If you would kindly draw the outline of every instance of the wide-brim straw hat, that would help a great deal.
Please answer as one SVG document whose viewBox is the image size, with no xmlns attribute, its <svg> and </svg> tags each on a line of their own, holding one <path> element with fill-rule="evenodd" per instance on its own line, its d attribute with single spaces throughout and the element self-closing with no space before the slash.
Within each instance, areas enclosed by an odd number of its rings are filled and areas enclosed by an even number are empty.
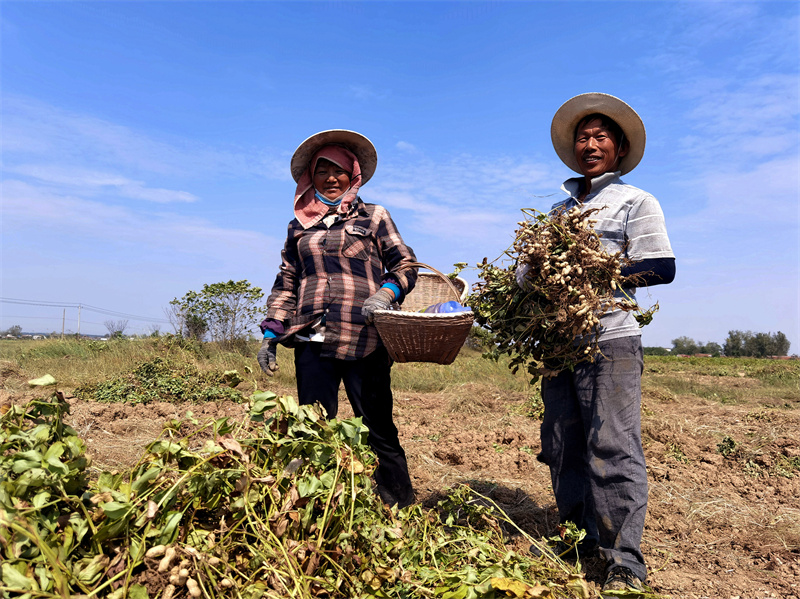
<svg viewBox="0 0 800 599">
<path fill-rule="evenodd" d="M 356 155 L 361 171 L 361 184 L 366 183 L 375 172 L 377 163 L 377 153 L 375 147 L 369 139 L 354 131 L 338 129 L 321 131 L 309 137 L 300 144 L 292 156 L 290 167 L 293 178 L 297 183 L 309 164 L 314 154 L 322 147 L 329 144 L 337 144 L 345 147 Z"/>
<path fill-rule="evenodd" d="M 555 113 L 551 126 L 551 137 L 554 148 L 560 159 L 572 170 L 582 173 L 574 153 L 574 142 L 575 130 L 580 120 L 591 114 L 598 113 L 610 117 L 620 126 L 629 143 L 628 153 L 620 159 L 619 169 L 623 175 L 634 169 L 643 157 L 646 140 L 645 127 L 639 115 L 626 103 L 617 97 L 603 93 L 594 92 L 577 95 L 565 102 Z"/>
</svg>

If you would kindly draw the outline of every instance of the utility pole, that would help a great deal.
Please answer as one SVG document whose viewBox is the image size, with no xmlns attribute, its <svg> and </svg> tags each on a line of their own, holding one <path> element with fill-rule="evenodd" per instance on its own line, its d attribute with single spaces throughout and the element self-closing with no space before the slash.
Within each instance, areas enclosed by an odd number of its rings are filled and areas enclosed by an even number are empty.
<svg viewBox="0 0 800 599">
<path fill-rule="evenodd" d="M 62 319 L 62 329 L 61 338 L 63 341 L 64 335 L 65 323 L 65 319 L 66 309 L 63 310 Z"/>
<path fill-rule="evenodd" d="M 79 304 L 78 307 L 78 316 L 77 333 L 77 337 L 80 338 L 80 331 L 81 311 L 81 304 Z"/>
</svg>

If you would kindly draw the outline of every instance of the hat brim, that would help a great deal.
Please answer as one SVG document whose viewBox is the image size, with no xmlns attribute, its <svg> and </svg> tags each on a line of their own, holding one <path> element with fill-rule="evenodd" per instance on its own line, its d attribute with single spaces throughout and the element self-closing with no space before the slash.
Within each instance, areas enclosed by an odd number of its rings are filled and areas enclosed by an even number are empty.
<svg viewBox="0 0 800 599">
<path fill-rule="evenodd" d="M 313 156 L 321 147 L 331 144 L 337 144 L 345 147 L 356 155 L 361 171 L 361 184 L 366 183 L 375 172 L 377 164 L 377 153 L 375 147 L 369 139 L 355 131 L 335 129 L 319 132 L 309 137 L 300 144 L 293 154 L 290 165 L 292 177 L 297 183 L 308 166 Z"/>
<path fill-rule="evenodd" d="M 628 153 L 620 159 L 619 169 L 623 175 L 634 169 L 643 157 L 646 140 L 645 127 L 640 117 L 628 104 L 612 95 L 594 92 L 576 96 L 567 101 L 556 111 L 551 126 L 551 137 L 554 149 L 561 160 L 571 169 L 582 174 L 577 160 L 574 154 L 574 140 L 575 130 L 580 120 L 591 114 L 597 113 L 605 115 L 614 120 L 621 128 L 629 142 Z"/>
</svg>

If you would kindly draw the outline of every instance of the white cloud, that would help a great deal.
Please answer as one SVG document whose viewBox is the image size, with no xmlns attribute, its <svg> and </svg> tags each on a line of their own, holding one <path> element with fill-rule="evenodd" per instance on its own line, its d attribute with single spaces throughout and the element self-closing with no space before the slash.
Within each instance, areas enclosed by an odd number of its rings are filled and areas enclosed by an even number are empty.
<svg viewBox="0 0 800 599">
<path fill-rule="evenodd" d="M 30 178 L 42 183 L 68 188 L 74 193 L 93 196 L 102 193 L 116 192 L 120 196 L 132 199 L 139 199 L 159 203 L 170 203 L 175 202 L 190 203 L 199 199 L 193 194 L 183 191 L 149 187 L 142 182 L 133 180 L 111 173 L 84 169 L 80 167 L 69 167 L 57 165 L 47 165 L 41 164 L 35 165 L 25 164 L 4 168 L 5 172 Z"/>
<path fill-rule="evenodd" d="M 359 85 L 350 85 L 349 88 L 350 93 L 356 100 L 365 100 L 382 99 L 387 97 L 387 93 L 384 91 L 379 91 L 368 85 L 361 84 Z"/>
<path fill-rule="evenodd" d="M 254 231 L 221 228 L 203 219 L 164 212 L 141 212 L 125 207 L 58 193 L 17 180 L 8 180 L 3 182 L 3 196 L 4 228 L 10 231 L 18 230 L 29 231 L 49 229 L 81 239 L 83 248 L 105 247 L 97 256 L 118 256 L 117 250 L 123 244 L 134 244 L 141 260 L 146 261 L 150 252 L 170 251 L 174 256 L 187 255 L 204 257 L 211 262 L 218 262 L 222 259 L 233 263 L 245 255 L 259 255 L 264 252 L 280 252 L 280 245 L 273 239 Z"/>
<path fill-rule="evenodd" d="M 3 96 L 3 128 L 2 145 L 5 168 L 19 164 L 69 167 L 74 164 L 104 172 L 112 171 L 124 173 L 123 177 L 139 179 L 146 175 L 152 178 L 166 175 L 187 177 L 208 176 L 250 176 L 282 181 L 289 179 L 285 152 L 263 149 L 220 149 L 184 139 L 159 139 L 124 126 L 91 116 L 72 112 L 33 99 L 17 96 Z"/>
<path fill-rule="evenodd" d="M 417 148 L 413 144 L 403 141 L 398 141 L 395 147 L 399 150 L 403 152 L 416 152 Z"/>
</svg>

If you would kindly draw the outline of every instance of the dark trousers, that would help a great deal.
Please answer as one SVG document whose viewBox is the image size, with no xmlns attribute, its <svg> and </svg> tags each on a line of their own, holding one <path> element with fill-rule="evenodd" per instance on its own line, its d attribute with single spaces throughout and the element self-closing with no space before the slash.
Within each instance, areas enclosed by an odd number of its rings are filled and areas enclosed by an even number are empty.
<svg viewBox="0 0 800 599">
<path fill-rule="evenodd" d="M 647 474 L 641 440 L 641 376 L 643 368 L 643 355 L 640 337 L 636 336 L 600 342 L 601 355 L 594 362 L 578 365 L 573 372 L 565 371 L 552 379 L 542 379 L 542 396 L 545 409 L 541 429 L 542 451 L 539 459 L 549 466 L 556 501 L 561 521 L 571 521 L 588 532 L 584 546 L 596 544 L 609 569 L 617 564 L 627 567 L 642 580 L 646 579 L 646 568 L 640 548 L 647 505 Z"/>
<path fill-rule="evenodd" d="M 355 360 L 342 360 L 320 356 L 322 343 L 309 342 L 299 344 L 295 349 L 295 361 L 299 404 L 308 405 L 318 402 L 326 409 L 328 418 L 334 418 L 338 412 L 338 389 L 342 381 L 355 415 L 369 428 L 368 443 L 378 457 L 379 463 L 375 476 L 376 482 L 386 487 L 401 503 L 413 494 L 405 453 L 400 443 L 397 429 L 393 421 L 393 402 L 390 373 L 392 362 L 385 348 L 380 347 L 364 358 Z"/>
</svg>

